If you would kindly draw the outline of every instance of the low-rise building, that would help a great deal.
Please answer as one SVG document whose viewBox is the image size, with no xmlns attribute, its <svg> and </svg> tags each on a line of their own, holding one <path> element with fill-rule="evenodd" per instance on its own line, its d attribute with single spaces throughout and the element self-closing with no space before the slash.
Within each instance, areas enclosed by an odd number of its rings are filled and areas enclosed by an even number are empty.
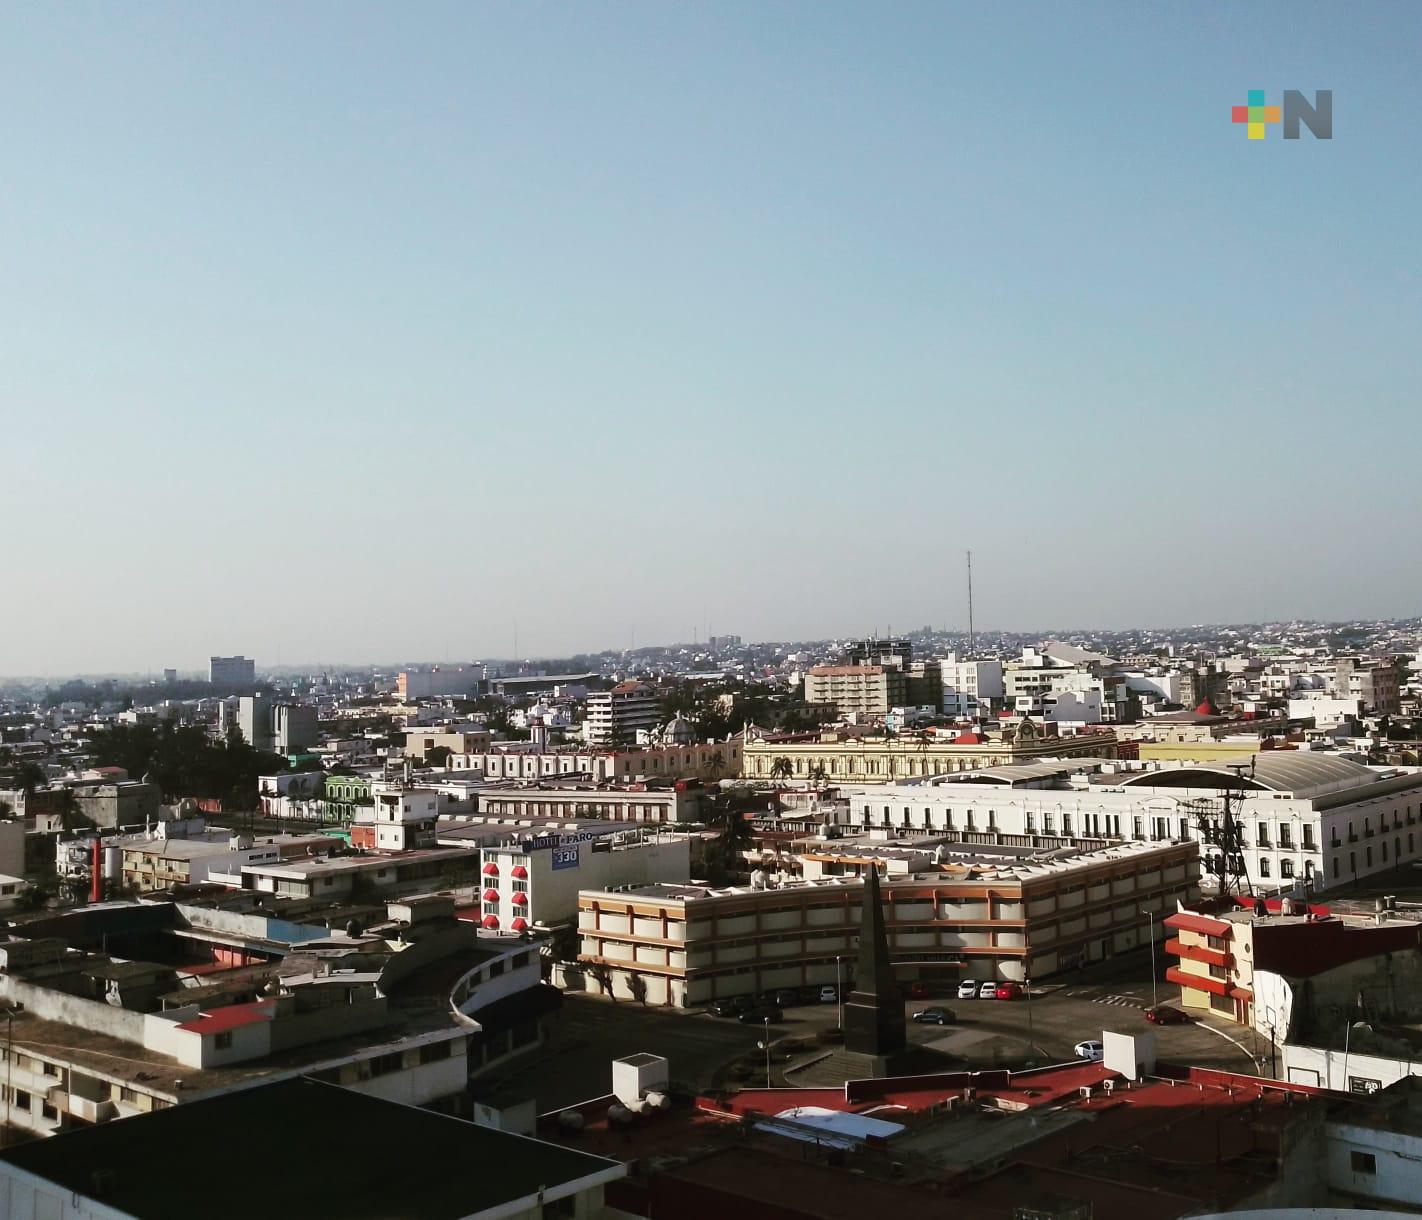
<svg viewBox="0 0 1422 1220">
<path fill-rule="evenodd" d="M 648 779 L 699 778 L 712 781 L 739 775 L 742 764 L 742 739 L 738 734 L 723 741 L 596 750 L 548 748 L 531 743 L 503 743 L 477 759 L 487 780 L 527 780 L 577 776 L 600 782 L 631 782 Z"/>
<path fill-rule="evenodd" d="M 707 791 L 698 785 L 677 784 L 663 786 L 548 783 L 535 786 L 485 787 L 478 793 L 478 808 L 482 815 L 502 818 L 552 816 L 572 818 L 600 818 L 618 821 L 661 824 L 699 822 L 704 816 Z"/>
<path fill-rule="evenodd" d="M 889 872 L 883 885 L 890 952 L 901 977 L 937 980 L 1040 978 L 1140 946 L 1148 933 L 1142 910 L 1164 913 L 1197 894 L 1199 854 L 1189 842 L 1123 845 L 1099 850 L 1010 848 L 978 849 L 944 846 L 930 867 L 904 876 Z M 860 923 L 861 870 L 877 858 L 871 845 L 848 845 L 837 856 L 845 872 L 825 880 L 714 888 L 702 885 L 648 885 L 619 890 L 584 890 L 579 897 L 580 958 L 594 984 L 650 1003 L 689 1008 L 718 997 L 757 993 L 777 987 L 836 982 L 838 959 L 849 960 Z"/>
</svg>

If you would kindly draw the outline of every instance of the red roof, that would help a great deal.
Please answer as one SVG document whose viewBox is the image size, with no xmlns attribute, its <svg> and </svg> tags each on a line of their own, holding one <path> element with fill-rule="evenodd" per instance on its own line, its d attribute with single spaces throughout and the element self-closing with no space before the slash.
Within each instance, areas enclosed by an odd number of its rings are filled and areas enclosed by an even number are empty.
<svg viewBox="0 0 1422 1220">
<path fill-rule="evenodd" d="M 499 920 L 496 915 L 490 914 L 485 916 L 481 922 L 484 927 L 488 929 L 497 929 L 499 926 Z"/>
<path fill-rule="evenodd" d="M 482 868 L 482 873 L 487 876 L 495 876 L 499 875 L 499 869 L 497 864 L 493 861 L 487 861 Z"/>
<path fill-rule="evenodd" d="M 512 878 L 528 878 L 528 871 L 526 867 L 522 865 L 515 865 L 511 871 Z"/>
<path fill-rule="evenodd" d="M 274 1016 L 275 1000 L 262 1000 L 248 1003 L 230 1005 L 202 1012 L 198 1017 L 178 1025 L 177 1029 L 203 1034 L 223 1032 L 247 1025 L 270 1019 Z"/>
<path fill-rule="evenodd" d="M 515 892 L 512 896 L 512 902 L 516 905 L 523 906 L 527 904 L 528 900 L 527 894 L 523 892 Z"/>
<path fill-rule="evenodd" d="M 961 734 L 948 743 L 951 745 L 975 745 L 984 744 L 986 740 L 982 735 L 971 732 L 966 732 Z"/>
<path fill-rule="evenodd" d="M 1165 926 L 1194 932 L 1201 935 L 1221 937 L 1230 936 L 1232 928 L 1228 922 L 1190 912 L 1178 912 L 1164 919 Z"/>
<path fill-rule="evenodd" d="M 526 919 L 522 917 L 515 917 L 511 922 L 511 930 L 518 931 L 523 931 L 529 926 Z"/>
<path fill-rule="evenodd" d="M 490 888 L 483 891 L 483 900 L 487 902 L 496 902 L 500 899 L 498 889 Z"/>
</svg>

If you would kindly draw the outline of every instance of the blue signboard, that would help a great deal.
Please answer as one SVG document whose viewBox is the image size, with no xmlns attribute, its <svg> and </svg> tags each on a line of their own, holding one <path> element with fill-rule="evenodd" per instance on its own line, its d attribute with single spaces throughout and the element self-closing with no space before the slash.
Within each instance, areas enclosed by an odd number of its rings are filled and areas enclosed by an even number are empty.
<svg viewBox="0 0 1422 1220">
<path fill-rule="evenodd" d="M 552 868 L 555 870 L 579 867 L 579 849 L 575 844 L 574 846 L 556 847 L 552 850 Z"/>
</svg>

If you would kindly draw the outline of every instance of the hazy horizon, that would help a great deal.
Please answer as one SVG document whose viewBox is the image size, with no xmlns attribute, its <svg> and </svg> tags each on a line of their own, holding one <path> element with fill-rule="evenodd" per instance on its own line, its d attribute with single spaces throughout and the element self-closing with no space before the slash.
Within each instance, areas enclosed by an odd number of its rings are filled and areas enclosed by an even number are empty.
<svg viewBox="0 0 1422 1220">
<path fill-rule="evenodd" d="M 1411 617 L 1420 612 L 1416 402 L 1422 385 L 1418 40 L 1422 9 L 1405 3 L 1217 6 L 850 4 L 520 7 L 439 2 L 399 10 L 320 3 L 253 9 L 188 6 L 10 8 L 0 49 L 0 94 L 13 118 L 0 211 L 6 291 L 0 302 L 0 502 L 6 521 L 0 604 L 0 674 L 46 676 L 201 669 L 211 653 L 293 657 L 567 655 L 712 632 L 758 639 L 835 638 L 894 623 L 966 625 L 964 549 L 973 548 L 976 622 L 1011 632 L 1064 621 L 1149 625 Z M 1251 88 L 1334 91 L 1334 139 L 1248 141 L 1229 113 Z"/>
</svg>

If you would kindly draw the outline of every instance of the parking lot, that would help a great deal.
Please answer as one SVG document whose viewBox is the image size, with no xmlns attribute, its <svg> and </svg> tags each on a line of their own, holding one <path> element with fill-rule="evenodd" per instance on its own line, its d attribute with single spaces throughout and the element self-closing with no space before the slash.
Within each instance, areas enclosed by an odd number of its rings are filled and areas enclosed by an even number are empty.
<svg viewBox="0 0 1422 1220">
<path fill-rule="evenodd" d="M 1148 969 L 1130 962 L 1072 977 L 1072 981 L 1034 985 L 1029 999 L 958 999 L 955 993 L 905 1000 L 909 1040 L 945 1055 L 946 1066 L 1019 1068 L 1070 1061 L 1077 1042 L 1100 1039 L 1104 1031 L 1154 1033 L 1159 1058 L 1224 1070 L 1255 1072 L 1257 1056 L 1266 1074 L 1269 1048 L 1245 1028 L 1211 1017 L 1178 1025 L 1152 1026 L 1143 1015 L 1153 1001 Z M 542 1112 L 609 1092 L 612 1059 L 639 1052 L 663 1055 L 670 1061 L 673 1080 L 691 1089 L 706 1090 L 740 1077 L 750 1084 L 763 1083 L 763 1027 L 697 1010 L 675 1011 L 569 993 L 546 1046 L 509 1069 L 476 1084 L 476 1095 L 488 1095 L 503 1090 L 533 1093 Z M 797 1083 L 797 1069 L 837 1047 L 819 1039 L 820 1032 L 839 1025 L 837 1003 L 805 1003 L 784 1008 L 782 1021 L 773 1026 L 772 1083 Z M 943 1026 L 914 1022 L 913 1014 L 931 1006 L 949 1009 L 954 1020 Z M 1160 1003 L 1178 1004 L 1178 989 L 1161 983 L 1157 991 Z"/>
</svg>

